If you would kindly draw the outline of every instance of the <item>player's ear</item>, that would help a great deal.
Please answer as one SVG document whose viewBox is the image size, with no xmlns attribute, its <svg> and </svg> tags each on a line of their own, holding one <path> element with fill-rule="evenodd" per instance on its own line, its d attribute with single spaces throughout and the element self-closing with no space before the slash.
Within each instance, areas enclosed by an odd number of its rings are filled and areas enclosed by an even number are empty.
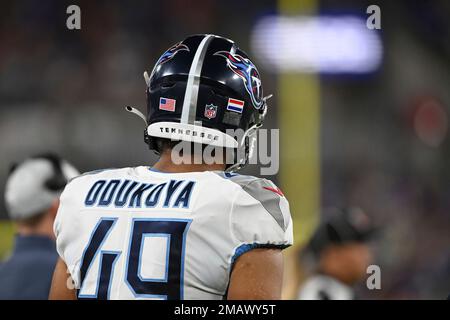
<svg viewBox="0 0 450 320">
<path fill-rule="evenodd" d="M 48 211 L 52 218 L 53 219 L 57 218 L 56 217 L 57 212 L 59 207 L 60 202 L 59 198 L 56 198 L 52 203 L 52 204 Z"/>
</svg>

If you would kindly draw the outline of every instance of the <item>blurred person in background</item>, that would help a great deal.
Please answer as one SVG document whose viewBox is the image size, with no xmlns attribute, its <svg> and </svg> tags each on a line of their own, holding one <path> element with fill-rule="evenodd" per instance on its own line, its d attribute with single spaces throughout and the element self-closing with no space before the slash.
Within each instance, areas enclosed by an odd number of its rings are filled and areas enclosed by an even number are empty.
<svg viewBox="0 0 450 320">
<path fill-rule="evenodd" d="M 372 253 L 368 243 L 374 232 L 374 227 L 368 216 L 358 208 L 351 208 L 340 211 L 326 219 L 319 225 L 305 249 L 301 255 L 301 264 L 311 271 L 298 292 L 298 299 L 303 300 L 350 300 L 356 297 L 353 287 L 367 276 L 366 271 L 372 259 Z"/>
<path fill-rule="evenodd" d="M 53 225 L 59 204 L 59 196 L 68 181 L 80 173 L 70 164 L 54 154 L 45 154 L 30 158 L 19 164 L 13 165 L 6 184 L 5 199 L 9 215 L 16 225 L 17 234 L 15 240 L 14 249 L 10 258 L 4 262 L 0 264 L 0 299 L 47 299 L 49 292 L 53 271 L 58 257 L 55 247 L 55 239 L 53 231 Z"/>
</svg>

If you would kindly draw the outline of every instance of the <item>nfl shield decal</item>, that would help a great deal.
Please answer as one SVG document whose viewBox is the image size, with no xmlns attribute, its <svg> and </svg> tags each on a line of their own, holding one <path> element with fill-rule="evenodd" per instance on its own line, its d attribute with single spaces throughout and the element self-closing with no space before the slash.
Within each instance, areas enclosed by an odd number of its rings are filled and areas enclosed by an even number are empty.
<svg viewBox="0 0 450 320">
<path fill-rule="evenodd" d="M 216 117 L 217 113 L 217 109 L 218 107 L 212 104 L 207 104 L 205 107 L 204 116 L 209 119 L 212 119 Z"/>
</svg>

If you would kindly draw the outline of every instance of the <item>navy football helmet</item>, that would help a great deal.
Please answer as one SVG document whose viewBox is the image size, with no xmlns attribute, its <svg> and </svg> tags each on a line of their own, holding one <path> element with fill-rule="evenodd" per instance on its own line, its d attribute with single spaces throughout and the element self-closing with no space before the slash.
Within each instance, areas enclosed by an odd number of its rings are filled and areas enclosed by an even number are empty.
<svg viewBox="0 0 450 320">
<path fill-rule="evenodd" d="M 176 141 L 188 141 L 202 144 L 235 149 L 235 160 L 233 164 L 227 167 L 227 171 L 236 171 L 248 163 L 256 137 L 256 131 L 263 123 L 267 108 L 259 72 L 246 53 L 239 49 L 233 41 L 219 36 L 209 35 L 192 35 L 169 48 L 157 61 L 150 75 L 145 71 L 144 76 L 147 86 L 147 110 L 145 140 L 151 149 L 156 150 L 155 138 L 164 138 Z M 233 132 L 238 129 L 244 134 L 236 136 Z"/>
</svg>

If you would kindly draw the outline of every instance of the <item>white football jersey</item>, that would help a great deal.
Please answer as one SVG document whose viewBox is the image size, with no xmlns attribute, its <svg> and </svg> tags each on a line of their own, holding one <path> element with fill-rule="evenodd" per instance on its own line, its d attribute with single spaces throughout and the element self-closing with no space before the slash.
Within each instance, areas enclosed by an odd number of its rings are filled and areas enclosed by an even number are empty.
<svg viewBox="0 0 450 320">
<path fill-rule="evenodd" d="M 212 171 L 188 173 L 165 173 L 142 167 L 105 170 L 85 174 L 71 181 L 64 190 L 54 226 L 58 253 L 67 265 L 78 292 L 78 298 L 111 299 L 222 299 L 226 296 L 230 275 L 234 261 L 242 254 L 254 248 L 263 247 L 285 248 L 293 243 L 292 223 L 288 202 L 279 189 L 270 181 L 249 176 Z"/>
</svg>

